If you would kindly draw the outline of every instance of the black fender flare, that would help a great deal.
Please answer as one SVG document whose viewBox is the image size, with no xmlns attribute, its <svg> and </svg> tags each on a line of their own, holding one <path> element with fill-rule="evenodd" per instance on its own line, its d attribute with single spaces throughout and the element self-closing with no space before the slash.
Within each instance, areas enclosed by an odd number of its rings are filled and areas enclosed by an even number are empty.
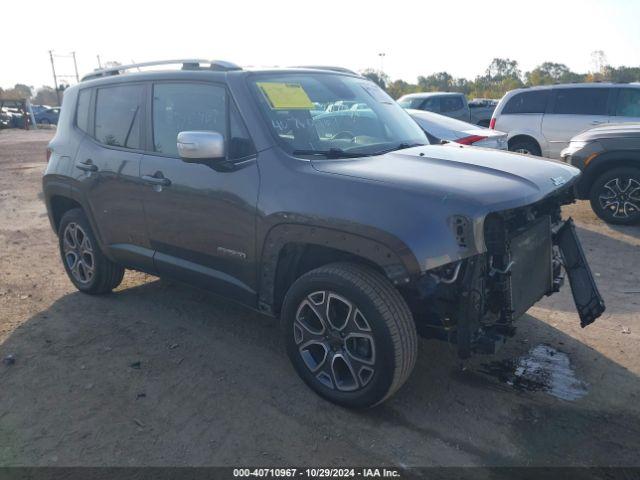
<svg viewBox="0 0 640 480">
<path fill-rule="evenodd" d="M 361 257 L 380 267 L 390 281 L 396 285 L 406 284 L 419 276 L 421 272 L 419 263 L 412 252 L 403 242 L 389 234 L 384 234 L 384 243 L 366 236 L 337 229 L 312 225 L 296 224 L 279 224 L 270 229 L 265 239 L 263 246 L 259 271 L 259 291 L 258 306 L 261 311 L 272 312 L 275 301 L 275 284 L 279 257 L 282 250 L 286 245 L 291 243 L 316 245 L 332 248 Z"/>
<path fill-rule="evenodd" d="M 584 171 L 582 176 L 579 181 L 577 188 L 578 188 L 578 198 L 588 198 L 592 184 L 601 174 L 608 170 L 619 167 L 626 166 L 640 168 L 640 151 L 626 150 L 615 150 L 613 151 L 606 151 L 595 156 Z"/>
</svg>

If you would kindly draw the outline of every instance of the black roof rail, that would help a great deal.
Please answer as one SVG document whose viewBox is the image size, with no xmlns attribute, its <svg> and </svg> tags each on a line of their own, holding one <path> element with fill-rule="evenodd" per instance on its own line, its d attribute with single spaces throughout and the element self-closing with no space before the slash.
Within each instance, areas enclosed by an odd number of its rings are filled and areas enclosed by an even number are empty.
<svg viewBox="0 0 640 480">
<path fill-rule="evenodd" d="M 144 67 L 148 67 L 166 65 L 173 65 L 182 64 L 182 70 L 203 70 L 226 71 L 241 70 L 241 67 L 231 62 L 220 60 L 188 59 L 178 59 L 176 60 L 167 60 L 155 61 L 115 66 L 101 69 L 97 69 L 83 77 L 82 81 L 121 74 L 129 70 Z M 209 65 L 208 68 L 202 66 Z"/>
</svg>

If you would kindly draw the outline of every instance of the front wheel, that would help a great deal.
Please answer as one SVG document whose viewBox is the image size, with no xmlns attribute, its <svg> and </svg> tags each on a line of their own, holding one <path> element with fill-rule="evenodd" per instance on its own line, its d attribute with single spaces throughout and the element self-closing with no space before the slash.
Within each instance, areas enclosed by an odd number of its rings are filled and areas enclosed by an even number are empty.
<svg viewBox="0 0 640 480">
<path fill-rule="evenodd" d="M 383 402 L 400 388 L 413 369 L 417 354 L 417 337 L 415 325 L 410 311 L 402 296 L 382 274 L 368 267 L 347 263 L 333 263 L 306 273 L 293 284 L 286 295 L 282 312 L 284 332 L 288 355 L 298 374 L 313 390 L 328 400 L 347 407 L 358 408 L 370 407 Z"/>
<path fill-rule="evenodd" d="M 595 213 L 604 221 L 611 224 L 629 225 L 640 222 L 640 168 L 622 167 L 604 173 L 594 181 L 590 191 L 590 202 Z"/>
</svg>

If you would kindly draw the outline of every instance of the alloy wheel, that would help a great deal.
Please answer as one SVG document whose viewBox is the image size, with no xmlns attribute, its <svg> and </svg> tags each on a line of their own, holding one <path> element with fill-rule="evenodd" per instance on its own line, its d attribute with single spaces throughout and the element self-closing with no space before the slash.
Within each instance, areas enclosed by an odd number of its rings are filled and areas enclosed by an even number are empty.
<svg viewBox="0 0 640 480">
<path fill-rule="evenodd" d="M 66 227 L 63 233 L 63 256 L 68 268 L 74 279 L 80 283 L 85 284 L 89 283 L 92 279 L 95 273 L 95 259 L 90 239 L 82 227 L 77 223 L 71 222 Z"/>
<path fill-rule="evenodd" d="M 598 197 L 601 209 L 611 214 L 613 218 L 624 219 L 640 214 L 640 182 L 634 178 L 613 178 L 604 184 Z"/>
<path fill-rule="evenodd" d="M 308 295 L 299 304 L 293 325 L 293 335 L 299 353 L 305 365 L 320 383 L 330 389 L 351 392 L 364 388 L 371 380 L 375 372 L 376 352 L 374 339 L 371 328 L 365 317 L 355 304 L 343 296 L 330 291 L 317 291 Z"/>
</svg>

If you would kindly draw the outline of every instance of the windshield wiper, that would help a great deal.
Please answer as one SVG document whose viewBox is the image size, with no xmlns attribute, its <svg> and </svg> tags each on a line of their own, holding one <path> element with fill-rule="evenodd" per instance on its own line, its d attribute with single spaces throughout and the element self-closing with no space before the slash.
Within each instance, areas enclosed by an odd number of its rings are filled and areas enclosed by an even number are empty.
<svg viewBox="0 0 640 480">
<path fill-rule="evenodd" d="M 380 155 L 388 153 L 399 150 L 422 146 L 426 145 L 427 144 L 419 143 L 413 143 L 403 142 L 391 148 L 384 150 L 376 152 L 375 151 L 375 155 Z"/>
<path fill-rule="evenodd" d="M 371 154 L 358 153 L 354 152 L 348 152 L 338 148 L 331 148 L 327 150 L 294 150 L 292 153 L 295 155 L 307 155 L 322 156 L 328 158 L 355 158 L 367 156 L 370 156 Z"/>
</svg>

